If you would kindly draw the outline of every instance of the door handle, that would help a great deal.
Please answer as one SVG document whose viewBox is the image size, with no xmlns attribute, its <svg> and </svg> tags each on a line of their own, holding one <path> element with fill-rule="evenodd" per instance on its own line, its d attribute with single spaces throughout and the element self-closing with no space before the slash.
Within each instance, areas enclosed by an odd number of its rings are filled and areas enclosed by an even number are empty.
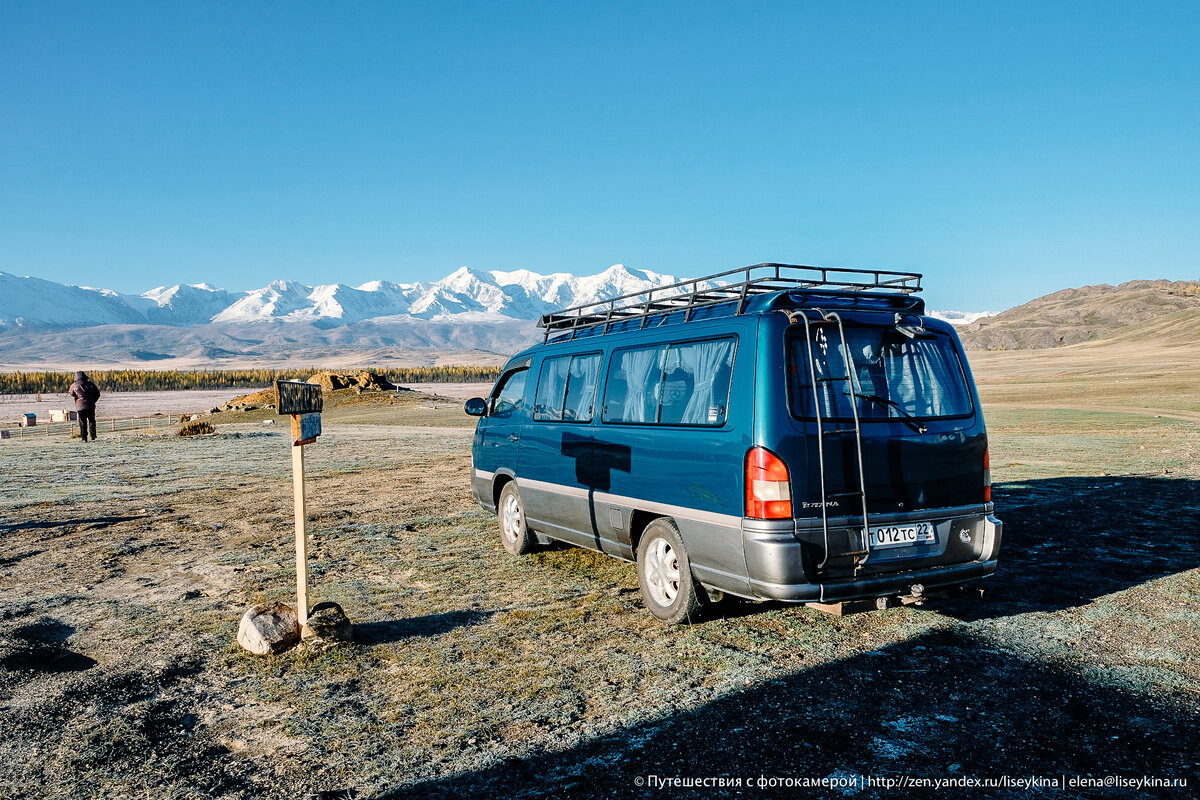
<svg viewBox="0 0 1200 800">
<path fill-rule="evenodd" d="M 520 437 L 520 436 L 514 434 L 510 434 L 508 438 L 509 438 L 510 441 L 519 441 Z"/>
</svg>

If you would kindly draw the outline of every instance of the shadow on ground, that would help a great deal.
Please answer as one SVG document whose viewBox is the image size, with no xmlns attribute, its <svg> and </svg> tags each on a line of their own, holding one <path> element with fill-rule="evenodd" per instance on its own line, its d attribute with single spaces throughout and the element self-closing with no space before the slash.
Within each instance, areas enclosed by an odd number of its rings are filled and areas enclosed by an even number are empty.
<svg viewBox="0 0 1200 800">
<path fill-rule="evenodd" d="M 79 528 L 85 530 L 105 528 L 125 522 L 140 520 L 150 515 L 141 514 L 125 516 L 107 516 L 62 520 L 35 520 L 16 523 L 0 523 L 0 534 L 41 529 L 66 528 Z"/>
<path fill-rule="evenodd" d="M 368 622 L 355 625 L 355 640 L 362 644 L 375 644 L 400 642 L 406 639 L 440 635 L 458 628 L 470 627 L 485 622 L 500 611 L 462 610 L 399 620 Z"/>
<path fill-rule="evenodd" d="M 54 618 L 42 618 L 36 622 L 18 627 L 8 632 L 0 641 L 0 669 L 12 673 L 27 671 L 49 673 L 63 673 L 84 671 L 98 665 L 95 660 L 85 655 L 72 651 L 64 645 L 76 629 Z"/>
<path fill-rule="evenodd" d="M 1099 597 L 1200 566 L 1200 481 L 1139 476 L 1102 476 L 1062 478 L 999 484 L 995 488 L 996 515 L 1005 523 L 998 572 L 984 583 L 994 592 L 989 603 L 959 601 L 938 603 L 938 609 L 960 618 L 992 617 L 1032 611 L 1055 611 L 1083 605 Z"/>
<path fill-rule="evenodd" d="M 748 788 L 738 792 L 707 788 L 654 789 L 643 783 L 648 777 L 835 778 L 856 783 L 867 776 L 961 777 L 1118 775 L 1130 777 L 1194 778 L 1198 768 L 1194 743 L 1200 735 L 1200 711 L 1184 697 L 1160 691 L 1154 700 L 1099 679 L 1091 681 L 1070 670 L 1018 658 L 960 631 L 944 630 L 843 661 L 817 667 L 726 696 L 696 710 L 676 714 L 577 745 L 563 752 L 509 760 L 482 770 L 393 790 L 386 798 L 537 797 L 838 797 L 881 798 L 934 796 L 930 790 L 900 790 L 858 785 L 844 793 L 794 788 Z M 1111 797 L 1180 796 L 1180 789 L 1094 792 L 1048 789 L 979 793 L 951 791 L 943 796 L 1034 797 Z"/>
</svg>

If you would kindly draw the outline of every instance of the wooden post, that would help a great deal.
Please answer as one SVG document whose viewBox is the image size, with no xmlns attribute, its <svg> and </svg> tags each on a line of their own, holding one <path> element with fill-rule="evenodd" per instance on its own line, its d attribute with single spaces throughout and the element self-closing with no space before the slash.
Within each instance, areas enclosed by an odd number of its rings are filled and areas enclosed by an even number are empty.
<svg viewBox="0 0 1200 800">
<path fill-rule="evenodd" d="M 306 540 L 306 510 L 304 476 L 304 445 L 293 444 L 292 454 L 294 498 L 297 588 L 297 614 L 301 625 L 307 623 L 308 606 Z"/>
<path fill-rule="evenodd" d="M 307 624 L 309 608 L 308 604 L 305 489 L 304 480 L 304 446 L 316 441 L 321 432 L 320 413 L 322 406 L 321 385 L 295 381 L 276 381 L 276 407 L 278 415 L 291 415 L 296 559 L 297 587 L 297 615 L 301 625 Z"/>
</svg>

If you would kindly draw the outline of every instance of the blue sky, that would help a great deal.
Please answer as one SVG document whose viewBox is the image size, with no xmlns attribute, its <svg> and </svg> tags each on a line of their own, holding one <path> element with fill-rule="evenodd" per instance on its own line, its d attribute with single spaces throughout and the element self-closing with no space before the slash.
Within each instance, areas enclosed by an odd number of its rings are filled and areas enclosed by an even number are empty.
<svg viewBox="0 0 1200 800">
<path fill-rule="evenodd" d="M 688 277 L 769 260 L 924 271 L 931 307 L 962 310 L 1002 309 L 1068 286 L 1143 278 L 1200 279 L 1200 3 L 619 2 L 49 3 L 9 1 L 0 6 L 0 271 L 135 292 L 166 283 L 206 281 L 233 290 L 256 288 L 278 277 L 313 283 L 436 279 L 460 266 L 594 274 L 615 262 Z"/>
</svg>

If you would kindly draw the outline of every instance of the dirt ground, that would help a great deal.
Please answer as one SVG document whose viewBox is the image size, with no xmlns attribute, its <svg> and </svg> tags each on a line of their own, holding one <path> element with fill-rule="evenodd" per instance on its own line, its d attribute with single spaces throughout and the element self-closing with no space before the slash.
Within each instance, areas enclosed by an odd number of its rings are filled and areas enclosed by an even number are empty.
<svg viewBox="0 0 1200 800">
<path fill-rule="evenodd" d="M 268 599 L 295 603 L 290 443 L 269 411 L 216 414 L 211 437 L 124 434 L 87 445 L 71 440 L 4 441 L 0 453 L 0 798 L 807 797 L 1183 797 L 1200 785 L 1200 429 L 1184 415 L 1200 412 L 1196 399 L 1169 403 L 1170 387 L 1143 403 L 1118 392 L 1104 405 L 1104 376 L 1082 375 L 1078 395 L 1047 379 L 1041 390 L 1011 391 L 1020 364 L 999 359 L 976 366 L 988 409 L 997 514 L 1006 522 L 1002 561 L 989 602 L 965 597 L 844 617 L 781 604 L 721 603 L 698 625 L 664 628 L 641 607 L 633 566 L 571 548 L 512 558 L 499 547 L 494 519 L 475 506 L 468 487 L 472 421 L 455 401 L 386 394 L 331 405 L 320 441 L 307 448 L 312 601 L 337 600 L 357 625 L 357 644 L 253 657 L 234 642 L 245 608 Z"/>
</svg>

